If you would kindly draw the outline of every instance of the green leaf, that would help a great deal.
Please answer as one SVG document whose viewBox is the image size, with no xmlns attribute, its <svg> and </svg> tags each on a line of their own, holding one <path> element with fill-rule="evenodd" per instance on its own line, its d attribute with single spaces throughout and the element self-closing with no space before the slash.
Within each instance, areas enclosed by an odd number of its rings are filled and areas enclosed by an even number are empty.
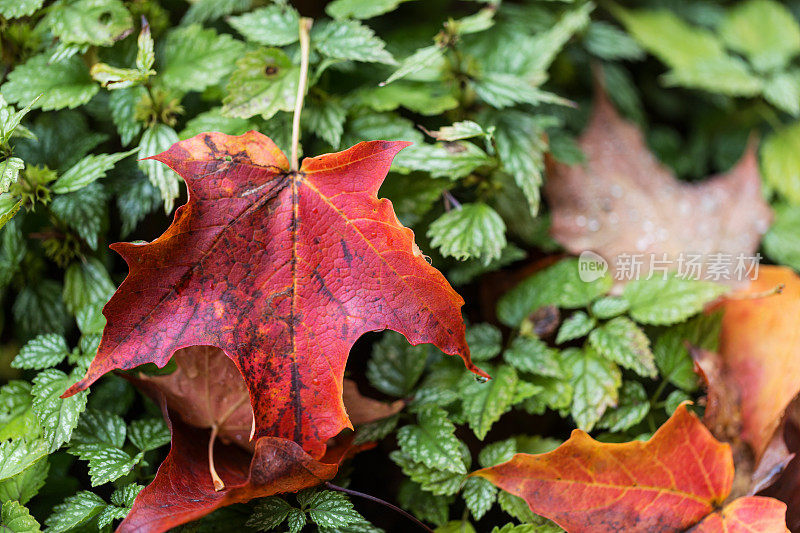
<svg viewBox="0 0 800 533">
<path fill-rule="evenodd" d="M 275 496 L 259 499 L 248 520 L 246 525 L 257 528 L 260 531 L 266 531 L 274 529 L 278 527 L 286 520 L 290 513 L 294 508 L 282 498 Z"/>
<path fill-rule="evenodd" d="M 455 494 L 459 490 L 465 479 L 465 475 L 431 468 L 422 463 L 416 462 L 407 454 L 399 450 L 396 450 L 390 453 L 390 457 L 403 471 L 406 477 L 419 484 L 422 489 L 436 495 L 450 495 Z M 461 446 L 462 458 L 465 463 L 470 461 L 469 449 L 464 445 Z"/>
<path fill-rule="evenodd" d="M 539 392 L 532 397 L 527 399 L 523 404 L 524 409 L 531 414 L 542 414 L 549 408 L 555 410 L 564 410 L 569 408 L 572 402 L 574 390 L 572 385 L 568 378 L 553 378 L 537 376 L 526 377 L 526 382 L 539 388 Z"/>
<path fill-rule="evenodd" d="M 398 499 L 401 506 L 407 509 L 415 516 L 419 519 L 430 522 L 437 526 L 445 524 L 448 520 L 449 514 L 449 505 L 453 497 L 432 495 L 429 492 L 423 491 L 419 485 L 406 479 L 401 486 L 398 495 Z"/>
<path fill-rule="evenodd" d="M 582 311 L 577 311 L 565 320 L 564 320 L 559 329 L 555 342 L 559 344 L 583 337 L 588 334 L 595 327 L 597 323 L 594 317 L 591 317 Z"/>
<path fill-rule="evenodd" d="M 151 183 L 160 190 L 164 204 L 165 212 L 170 213 L 174 206 L 174 200 L 178 197 L 181 178 L 164 164 L 153 159 L 138 161 L 139 168 L 148 176 Z M 158 123 L 145 130 L 139 144 L 139 157 L 143 159 L 163 152 L 179 140 L 177 134 L 173 128 L 164 124 Z"/>
<path fill-rule="evenodd" d="M 398 64 L 389 52 L 385 50 L 385 44 L 380 38 L 376 37 L 372 29 L 354 20 L 334 20 L 320 22 L 312 28 L 311 42 L 321 54 L 335 59 L 350 60 L 365 62 L 375 62 L 393 65 Z"/>
<path fill-rule="evenodd" d="M 36 438 L 40 432 L 38 421 L 32 409 L 31 384 L 25 381 L 13 380 L 0 388 L 0 441 L 22 437 L 30 441 Z"/>
<path fill-rule="evenodd" d="M 37 533 L 41 532 L 39 524 L 31 515 L 27 508 L 16 501 L 7 501 L 2 504 L 2 508 L 0 512 L 0 531 L 11 533 Z"/>
<path fill-rule="evenodd" d="M 521 371 L 547 377 L 563 378 L 564 374 L 559 363 L 559 354 L 558 350 L 551 348 L 539 338 L 528 335 L 520 335 L 514 339 L 503 355 L 504 360 Z"/>
<path fill-rule="evenodd" d="M 58 2 L 53 5 L 46 18 L 54 35 L 58 37 L 63 43 L 88 44 L 96 46 L 111 46 L 124 33 L 132 29 L 133 23 L 131 15 L 120 0 L 76 0 L 71 2 Z"/>
<path fill-rule="evenodd" d="M 351 97 L 353 101 L 377 111 L 392 111 L 398 108 L 402 107 L 423 115 L 439 115 L 458 106 L 458 101 L 450 88 L 437 83 L 410 81 L 399 81 L 388 85 L 362 88 Z M 442 138 L 439 140 L 459 140 L 455 138 Z"/>
<path fill-rule="evenodd" d="M 505 512 L 521 522 L 530 522 L 535 521 L 537 516 L 532 512 L 526 502 L 521 498 L 511 494 L 503 490 L 500 490 L 497 498 L 501 508 Z"/>
<path fill-rule="evenodd" d="M 453 435 L 455 428 L 444 410 L 434 407 L 424 407 L 418 413 L 418 424 L 401 427 L 397 434 L 398 442 L 402 450 L 414 460 L 434 469 L 461 474 L 466 474 L 466 468 L 461 457 L 460 448 L 460 441 Z"/>
<path fill-rule="evenodd" d="M 601 356 L 591 346 L 585 346 L 582 350 L 572 349 L 563 351 L 563 364 L 572 371 L 570 381 L 573 387 L 573 397 L 571 409 L 571 414 L 578 427 L 588 432 L 593 428 L 608 408 L 616 405 L 618 401 L 618 390 L 621 385 L 621 374 L 615 363 Z"/>
<path fill-rule="evenodd" d="M 8 101 L 20 104 L 30 102 L 39 97 L 31 107 L 45 111 L 66 108 L 73 108 L 86 103 L 96 94 L 99 88 L 92 80 L 86 65 L 81 59 L 74 57 L 59 63 L 49 63 L 47 54 L 43 54 L 31 58 L 25 63 L 16 67 L 8 74 L 7 81 L 0 89 L 3 95 Z"/>
<path fill-rule="evenodd" d="M 9 479 L 25 471 L 48 454 L 48 443 L 41 439 L 35 438 L 28 440 L 24 438 L 17 438 L 0 442 L 0 482 Z"/>
<path fill-rule="evenodd" d="M 45 522 L 48 533 L 64 533 L 85 524 L 104 510 L 107 505 L 104 500 L 92 492 L 86 491 L 81 491 L 76 494 L 65 499 L 64 502 L 54 507 L 52 513 Z"/>
<path fill-rule="evenodd" d="M 399 333 L 387 331 L 379 342 L 374 345 L 372 356 L 367 365 L 367 376 L 372 386 L 384 393 L 397 397 L 403 397 L 409 394 L 421 376 L 431 351 L 430 345 L 413 346 Z"/>
<path fill-rule="evenodd" d="M 111 169 L 120 160 L 136 152 L 135 148 L 134 150 L 112 154 L 88 155 L 60 176 L 51 187 L 52 192 L 59 194 L 64 194 L 78 190 L 95 181 L 104 177 L 107 171 Z"/>
<path fill-rule="evenodd" d="M 45 279 L 31 285 L 25 286 L 19 293 L 13 307 L 13 312 L 16 324 L 21 331 L 17 332 L 20 337 L 27 337 L 46 332 L 64 334 L 66 330 L 66 324 L 69 318 L 61 297 L 62 286 L 53 280 Z"/>
<path fill-rule="evenodd" d="M 649 340 L 643 331 L 632 321 L 626 317 L 617 317 L 595 329 L 589 334 L 588 341 L 597 351 L 602 356 L 632 370 L 643 377 L 656 378 L 657 372 L 653 354 L 650 349 Z"/>
<path fill-rule="evenodd" d="M 597 422 L 597 428 L 606 429 L 611 432 L 620 432 L 626 430 L 642 421 L 649 411 L 650 407 L 646 392 L 641 383 L 634 381 L 625 381 L 622 386 L 619 392 L 619 405 L 613 410 L 606 411 L 601 419 Z"/>
<path fill-rule="evenodd" d="M 24 505 L 38 493 L 38 492 L 45 484 L 49 470 L 49 463 L 47 458 L 42 458 L 18 474 L 5 480 L 0 483 L 0 502 L 6 502 L 11 500 L 15 500 Z"/>
<path fill-rule="evenodd" d="M 90 70 L 90 74 L 94 80 L 100 82 L 102 86 L 112 91 L 128 88 L 135 86 L 144 84 L 155 71 L 143 72 L 137 69 L 115 67 L 104 63 L 95 63 Z"/>
<path fill-rule="evenodd" d="M 472 524 L 465 520 L 452 520 L 438 527 L 433 531 L 436 533 L 476 533 L 476 531 Z"/>
<path fill-rule="evenodd" d="M 440 141 L 453 141 L 467 139 L 475 137 L 484 137 L 488 139 L 492 137 L 492 132 L 484 130 L 479 124 L 469 120 L 454 123 L 450 126 L 443 127 L 436 131 L 430 133 L 431 136 Z M 400 86 L 400 84 L 395 84 L 389 87 L 395 87 Z"/>
<path fill-rule="evenodd" d="M 19 173 L 26 166 L 22 159 L 15 157 L 9 157 L 0 163 L 0 194 L 7 193 L 10 187 L 18 181 Z M 13 206 L 16 199 L 9 196 L 8 204 Z"/>
<path fill-rule="evenodd" d="M 629 309 L 630 303 L 624 298 L 613 296 L 610 296 L 601 298 L 592 303 L 591 312 L 597 319 L 608 319 L 619 315 L 625 312 Z"/>
<path fill-rule="evenodd" d="M 218 35 L 214 29 L 204 29 L 198 24 L 173 29 L 166 38 L 160 57 L 162 66 L 159 70 L 160 76 L 164 84 L 179 91 L 200 91 L 223 80 L 234 69 L 234 63 L 244 52 L 245 47 L 243 43 L 234 39 L 226 34 Z M 140 153 L 142 157 L 150 154 Z"/>
<path fill-rule="evenodd" d="M 479 453 L 479 462 L 482 468 L 488 468 L 511 460 L 517 452 L 517 445 L 515 439 L 511 438 L 505 440 L 493 442 L 483 447 Z"/>
<path fill-rule="evenodd" d="M 566 105 L 570 102 L 563 98 L 535 87 L 528 81 L 515 75 L 496 72 L 486 72 L 481 79 L 473 81 L 473 88 L 478 97 L 491 106 L 500 109 L 519 104 L 527 104 L 536 105 L 544 103 Z"/>
<path fill-rule="evenodd" d="M 794 70 L 790 72 L 783 72 L 772 75 L 766 81 L 764 87 L 764 96 L 767 101 L 782 110 L 796 117 L 800 114 L 800 71 Z"/>
<path fill-rule="evenodd" d="M 99 235 L 101 231 L 107 208 L 107 196 L 102 186 L 98 183 L 93 183 L 75 192 L 59 195 L 51 202 L 50 211 L 63 221 L 81 237 L 91 249 L 96 250 L 98 246 Z"/>
<path fill-rule="evenodd" d="M 185 128 L 179 133 L 179 139 L 184 140 L 204 132 L 211 131 L 215 131 L 231 135 L 239 135 L 256 128 L 254 123 L 246 119 L 223 115 L 223 107 L 216 107 L 199 114 L 187 121 Z"/>
<path fill-rule="evenodd" d="M 184 25 L 216 20 L 224 16 L 250 9 L 253 0 L 197 0 L 192 2 L 189 8 L 181 19 L 181 25 Z"/>
<path fill-rule="evenodd" d="M 62 361 L 69 355 L 69 349 L 64 338 L 60 335 L 56 334 L 44 334 L 38 336 L 24 345 L 12 363 L 12 368 L 36 369 L 38 370 L 58 365 Z"/>
<path fill-rule="evenodd" d="M 401 61 L 397 69 L 382 85 L 386 85 L 397 80 L 414 75 L 423 70 L 431 68 L 435 65 L 443 60 L 445 49 L 438 45 L 433 45 L 418 49 L 415 53 Z"/>
<path fill-rule="evenodd" d="M 663 379 L 686 391 L 694 391 L 698 385 L 698 378 L 694 371 L 694 363 L 684 343 L 688 342 L 694 346 L 708 350 L 716 350 L 719 338 L 721 325 L 721 313 L 702 314 L 685 322 L 673 326 L 661 333 L 654 343 L 653 349 L 656 364 Z"/>
<path fill-rule="evenodd" d="M 74 431 L 70 442 L 71 446 L 102 444 L 118 448 L 122 448 L 125 442 L 126 434 L 126 427 L 125 422 L 122 417 L 115 414 L 104 411 L 93 409 L 88 409 L 82 414 Z"/>
<path fill-rule="evenodd" d="M 343 131 L 347 113 L 345 108 L 335 100 L 330 99 L 323 102 L 319 102 L 309 101 L 302 111 L 302 121 L 310 131 L 330 144 L 334 149 L 339 148 Z"/>
<path fill-rule="evenodd" d="M 111 112 L 111 117 L 121 138 L 121 142 L 123 146 L 129 145 L 135 137 L 141 130 L 142 126 L 135 118 L 135 109 L 137 104 L 141 99 L 144 93 L 145 89 L 141 87 L 133 87 L 112 92 L 109 97 L 109 105 Z"/>
<path fill-rule="evenodd" d="M 299 533 L 306 524 L 307 521 L 305 513 L 298 509 L 293 508 L 290 512 L 287 518 L 287 524 L 289 528 L 289 533 Z"/>
<path fill-rule="evenodd" d="M 68 398 L 59 398 L 69 386 L 80 378 L 81 369 L 76 369 L 71 376 L 61 371 L 53 369 L 41 371 L 33 380 L 33 409 L 42 427 L 43 438 L 48 442 L 50 453 L 54 452 L 64 443 L 68 442 L 73 430 L 77 426 L 80 413 L 85 409 L 88 391 L 82 391 Z"/>
<path fill-rule="evenodd" d="M 347 496 L 340 492 L 327 490 L 318 490 L 310 493 L 302 492 L 298 495 L 298 501 L 309 515 L 310 519 L 321 528 L 343 528 L 351 523 L 365 520 L 354 508 L 352 503 Z"/>
<path fill-rule="evenodd" d="M 765 181 L 776 190 L 793 205 L 800 206 L 800 153 L 796 149 L 800 140 L 800 122 L 795 122 L 771 134 L 763 143 L 761 149 L 761 165 Z"/>
<path fill-rule="evenodd" d="M 746 56 L 756 69 L 763 72 L 782 69 L 796 55 L 800 52 L 800 27 L 788 8 L 775 0 L 748 0 L 730 7 L 719 29 L 720 36 L 728 47 Z"/>
<path fill-rule="evenodd" d="M 490 324 L 484 323 L 468 327 L 466 331 L 466 338 L 471 354 L 472 361 L 485 361 L 493 358 L 500 353 L 501 349 L 502 335 L 499 329 Z"/>
<path fill-rule="evenodd" d="M 492 164 L 492 159 L 482 150 L 474 144 L 466 142 L 459 141 L 445 144 L 439 143 L 434 145 L 420 143 L 407 147 L 395 157 L 394 168 L 406 171 L 415 170 L 428 172 L 434 177 L 448 177 L 454 180 L 468 175 L 479 167 Z"/>
<path fill-rule="evenodd" d="M 395 415 L 374 422 L 361 425 L 357 428 L 355 436 L 352 443 L 357 446 L 363 444 L 371 442 L 379 442 L 385 438 L 394 431 L 399 421 L 399 416 Z"/>
<path fill-rule="evenodd" d="M 282 50 L 275 48 L 260 48 L 249 52 L 236 62 L 236 69 L 231 76 L 223 102 L 223 113 L 235 117 L 248 118 L 260 113 L 263 118 L 268 119 L 280 110 L 289 111 L 293 109 L 296 97 L 299 80 L 299 67 L 295 66 Z"/>
<path fill-rule="evenodd" d="M 4 145 L 14 136 L 35 139 L 34 134 L 24 126 L 20 125 L 21 120 L 27 115 L 36 100 L 29 102 L 25 107 L 16 112 L 12 106 L 8 105 L 2 95 L 0 95 L 0 145 Z M 8 189 L 4 190 L 0 189 L 0 192 L 4 192 Z"/>
<path fill-rule="evenodd" d="M 151 35 L 150 27 L 146 20 L 143 20 L 141 29 L 137 39 L 137 46 L 136 67 L 139 71 L 150 73 L 155 61 L 154 42 Z"/>
<path fill-rule="evenodd" d="M 228 18 L 228 23 L 248 40 L 260 44 L 270 46 L 284 46 L 296 42 L 299 38 L 299 15 L 295 9 L 289 5 L 273 4 L 242 15 Z"/>
<path fill-rule="evenodd" d="M 76 454 L 83 460 L 88 460 L 90 480 L 93 487 L 114 481 L 127 474 L 142 458 L 142 453 L 132 457 L 126 452 L 119 448 L 105 444 L 81 444 L 70 448 L 70 452 Z"/>
<path fill-rule="evenodd" d="M 480 520 L 493 505 L 496 499 L 498 490 L 492 483 L 485 479 L 477 477 L 471 477 L 466 480 L 461 494 L 467 507 L 470 511 L 476 520 Z"/>
<path fill-rule="evenodd" d="M 664 401 L 664 408 L 667 416 L 672 416 L 679 405 L 692 399 L 688 394 L 681 390 L 673 390 Z"/>
<path fill-rule="evenodd" d="M 142 452 L 156 449 L 169 443 L 171 439 L 170 431 L 163 419 L 157 418 L 147 418 L 131 422 L 129 430 L 129 437 L 131 442 Z"/>
<path fill-rule="evenodd" d="M 643 59 L 645 55 L 644 51 L 637 43 L 634 39 L 614 25 L 601 21 L 592 21 L 584 37 L 584 44 L 589 52 L 603 59 L 610 60 L 639 60 Z"/>
<path fill-rule="evenodd" d="M 116 289 L 105 267 L 98 259 L 89 258 L 85 261 L 71 264 L 65 273 L 63 298 L 68 310 L 73 314 L 88 306 L 99 303 L 105 304 L 110 298 Z"/>
<path fill-rule="evenodd" d="M 11 19 L 18 18 L 30 15 L 42 7 L 44 0 L 0 0 L 0 13 L 4 18 Z"/>
<path fill-rule="evenodd" d="M 365 113 L 352 118 L 348 123 L 346 133 L 342 140 L 343 145 L 352 145 L 359 142 L 378 138 L 386 140 L 401 140 L 419 143 L 423 142 L 423 134 L 415 127 L 413 122 L 393 113 Z"/>
<path fill-rule="evenodd" d="M 335 0 L 326 6 L 325 10 L 328 15 L 335 19 L 355 18 L 358 19 L 367 19 L 393 11 L 402 3 L 410 0 Z"/>
<path fill-rule="evenodd" d="M 464 414 L 470 427 L 479 440 L 483 440 L 493 424 L 499 420 L 501 416 L 509 411 L 514 402 L 518 378 L 516 370 L 510 366 L 502 365 L 492 375 L 492 379 L 484 383 L 474 381 L 462 390 L 462 397 Z"/>
<path fill-rule="evenodd" d="M 457 207 L 443 214 L 429 226 L 427 235 L 431 240 L 431 245 L 439 249 L 441 254 L 446 257 L 450 256 L 460 260 L 471 258 L 481 258 L 485 266 L 494 259 L 499 258 L 502 250 L 506 245 L 505 224 L 495 210 L 483 203 L 472 203 Z"/>
<path fill-rule="evenodd" d="M 677 276 L 670 276 L 665 279 L 654 278 L 641 280 L 634 280 L 626 285 L 623 292 L 623 296 L 630 304 L 630 316 L 639 323 L 654 325 L 667 325 L 680 322 L 701 311 L 706 304 L 714 300 L 729 289 L 723 285 L 711 282 L 681 278 Z"/>
<path fill-rule="evenodd" d="M 112 524 L 114 520 L 123 519 L 129 512 L 138 493 L 142 490 L 142 486 L 134 483 L 125 486 L 114 491 L 111 496 L 112 505 L 107 505 L 98 517 L 98 527 L 103 528 Z"/>
<path fill-rule="evenodd" d="M 548 305 L 555 305 L 565 308 L 575 308 L 584 307 L 608 291 L 613 282 L 610 276 L 606 275 L 591 282 L 584 282 L 579 278 L 578 259 L 570 258 L 561 261 L 529 277 L 503 296 L 498 303 L 497 311 L 498 317 L 503 323 L 511 327 L 517 326 L 530 314 L 541 307 Z"/>
<path fill-rule="evenodd" d="M 800 224 L 800 207 L 793 207 L 785 205 L 778 205 L 773 208 L 775 215 L 774 222 L 762 240 L 762 245 L 767 256 L 779 263 L 789 266 L 800 272 L 800 233 L 796 232 Z"/>
</svg>

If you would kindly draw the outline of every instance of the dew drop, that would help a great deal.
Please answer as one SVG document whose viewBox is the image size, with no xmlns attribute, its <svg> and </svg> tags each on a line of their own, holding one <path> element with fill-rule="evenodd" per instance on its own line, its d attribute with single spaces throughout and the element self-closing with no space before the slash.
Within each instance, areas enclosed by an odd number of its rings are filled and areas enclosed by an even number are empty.
<svg viewBox="0 0 800 533">
<path fill-rule="evenodd" d="M 474 378 L 476 382 L 480 383 L 484 383 L 488 382 L 488 378 L 479 375 L 475 375 Z"/>
</svg>

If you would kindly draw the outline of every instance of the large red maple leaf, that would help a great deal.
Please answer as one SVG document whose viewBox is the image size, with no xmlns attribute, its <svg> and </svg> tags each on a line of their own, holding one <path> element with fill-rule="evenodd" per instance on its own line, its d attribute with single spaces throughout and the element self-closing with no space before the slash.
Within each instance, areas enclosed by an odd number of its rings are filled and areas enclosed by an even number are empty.
<svg viewBox="0 0 800 533">
<path fill-rule="evenodd" d="M 409 143 L 382 141 L 364 142 L 342 152 L 305 159 L 299 171 L 290 170 L 286 157 L 269 138 L 254 131 L 237 137 L 208 132 L 176 144 L 153 158 L 170 166 L 186 180 L 189 202 L 177 210 L 173 223 L 162 236 L 147 244 L 119 243 L 112 246 L 128 263 L 130 273 L 103 311 L 108 321 L 96 356 L 85 377 L 64 394 L 69 395 L 85 388 L 111 369 L 128 369 L 151 362 L 163 367 L 176 350 L 193 345 L 212 345 L 223 349 L 238 367 L 247 385 L 255 417 L 255 436 L 281 437 L 295 441 L 316 459 L 323 455 L 326 441 L 350 425 L 342 400 L 343 371 L 351 345 L 365 332 L 390 328 L 403 334 L 412 344 L 432 343 L 448 354 L 461 356 L 469 370 L 484 375 L 470 360 L 460 309 L 464 302 L 436 269 L 429 265 L 414 242 L 413 232 L 400 224 L 389 201 L 375 196 L 397 152 Z"/>
</svg>

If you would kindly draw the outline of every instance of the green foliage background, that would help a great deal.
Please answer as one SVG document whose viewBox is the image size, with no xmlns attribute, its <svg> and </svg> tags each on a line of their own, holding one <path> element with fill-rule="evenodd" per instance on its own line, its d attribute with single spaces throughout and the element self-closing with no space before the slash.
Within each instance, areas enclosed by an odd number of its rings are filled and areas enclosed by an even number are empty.
<svg viewBox="0 0 800 533">
<path fill-rule="evenodd" d="M 336 0 L 328 4 L 300 3 L 303 16 L 313 16 L 310 82 L 302 119 L 302 151 L 312 155 L 344 149 L 361 140 L 400 139 L 416 143 L 398 156 L 380 195 L 391 198 L 401 220 L 415 230 L 419 245 L 467 298 L 468 338 L 474 357 L 495 379 L 480 384 L 457 362 L 427 346 L 409 347 L 400 336 L 389 332 L 362 346 L 349 370 L 375 396 L 410 399 L 403 413 L 359 429 L 357 440 L 380 439 L 380 448 L 336 479 L 339 484 L 364 482 L 366 468 L 376 491 L 443 531 L 558 531 L 558 526 L 532 514 L 522 501 L 466 473 L 507 460 L 516 452 L 540 453 L 554 448 L 576 426 L 610 442 L 648 437 L 683 399 L 696 398 L 698 385 L 683 340 L 714 348 L 719 317 L 695 316 L 720 290 L 712 284 L 677 280 L 630 283 L 622 296 L 609 297 L 610 278 L 582 284 L 570 258 L 536 274 L 500 299 L 496 312 L 480 308 L 477 295 L 483 274 L 559 250 L 547 234 L 548 214 L 539 197 L 545 152 L 566 163 L 579 164 L 583 157 L 574 140 L 590 109 L 594 72 L 602 72 L 609 95 L 623 114 L 644 128 L 651 150 L 683 178 L 691 181 L 732 166 L 753 132 L 761 138 L 760 159 L 766 193 L 776 210 L 776 221 L 764 239 L 763 251 L 772 261 L 800 269 L 800 2 L 753 0 L 738 2 L 659 0 L 595 4 L 579 1 L 472 1 Z M 287 152 L 299 70 L 298 11 L 288 3 L 257 0 L 75 0 L 0 0 L 0 95 L 0 287 L 3 301 L 0 406 L 0 526 L 14 532 L 108 530 L 125 515 L 140 488 L 151 480 L 168 447 L 169 433 L 157 410 L 120 377 L 106 376 L 88 391 L 62 401 L 58 396 L 84 372 L 95 351 L 105 322 L 100 310 L 127 271 L 106 245 L 122 239 L 153 239 L 186 195 L 179 177 L 160 163 L 139 160 L 203 131 L 263 131 Z M 378 531 L 386 519 L 369 524 L 342 493 L 314 490 L 218 511 L 187 530 Z M 553 340 L 540 339 L 531 313 L 544 306 L 559 307 L 563 321 Z"/>
</svg>

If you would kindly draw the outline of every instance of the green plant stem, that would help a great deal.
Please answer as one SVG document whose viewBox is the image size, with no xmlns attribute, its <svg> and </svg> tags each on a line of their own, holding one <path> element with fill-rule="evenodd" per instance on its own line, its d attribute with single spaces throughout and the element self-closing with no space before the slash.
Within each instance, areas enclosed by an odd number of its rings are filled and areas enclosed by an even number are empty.
<svg viewBox="0 0 800 533">
<path fill-rule="evenodd" d="M 296 100 L 294 110 L 292 130 L 291 153 L 291 170 L 296 171 L 299 169 L 299 163 L 298 150 L 300 134 L 300 119 L 308 74 L 308 68 L 310 48 L 310 30 L 313 23 L 312 19 L 303 17 L 299 20 L 299 37 L 301 52 L 301 62 Z"/>
<path fill-rule="evenodd" d="M 404 516 L 424 530 L 429 533 L 434 533 L 433 530 L 409 513 L 402 509 L 386 501 L 371 495 L 338 486 L 328 482 L 325 482 L 325 487 L 329 489 L 341 492 L 349 495 L 358 497 L 378 503 Z"/>
</svg>

